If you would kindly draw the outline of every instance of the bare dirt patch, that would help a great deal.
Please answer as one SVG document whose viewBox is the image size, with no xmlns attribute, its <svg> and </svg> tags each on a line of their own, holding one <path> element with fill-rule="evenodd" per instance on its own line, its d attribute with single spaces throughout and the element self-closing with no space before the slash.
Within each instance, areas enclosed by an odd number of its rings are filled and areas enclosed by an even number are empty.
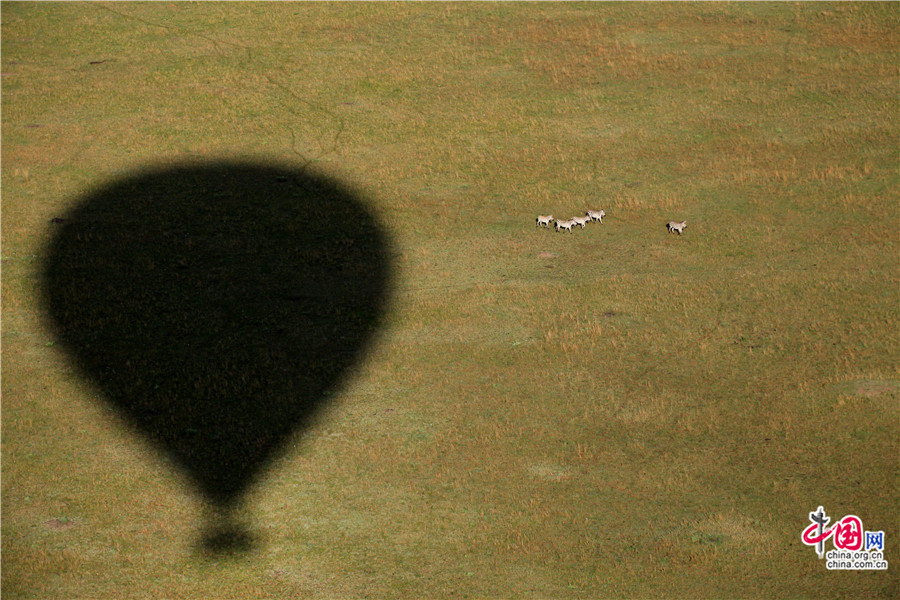
<svg viewBox="0 0 900 600">
<path fill-rule="evenodd" d="M 66 530 L 74 527 L 75 523 L 70 519 L 64 517 L 62 518 L 55 518 L 48 520 L 45 524 L 48 529 L 55 530 Z"/>
<path fill-rule="evenodd" d="M 900 391 L 900 381 L 863 379 L 840 384 L 838 387 L 840 391 L 854 395 L 870 398 L 878 397 L 883 395 L 896 394 Z"/>
</svg>

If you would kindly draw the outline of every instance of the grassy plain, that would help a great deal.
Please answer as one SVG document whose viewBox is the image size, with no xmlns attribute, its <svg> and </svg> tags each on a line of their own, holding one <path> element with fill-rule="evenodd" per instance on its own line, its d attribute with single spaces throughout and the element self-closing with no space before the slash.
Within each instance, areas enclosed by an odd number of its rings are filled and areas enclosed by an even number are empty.
<svg viewBox="0 0 900 600">
<path fill-rule="evenodd" d="M 900 564 L 898 310 L 900 204 L 898 198 L 900 11 L 895 3 L 602 4 L 8 3 L 2 4 L 2 589 L 5 598 L 318 598 L 897 597 Z M 260 539 L 249 553 L 208 557 L 195 548 L 204 506 L 181 476 L 123 427 L 52 339 L 37 298 L 42 253 L 58 217 L 92 187 L 149 165 L 233 157 L 286 161 L 337 177 L 361 192 L 390 233 L 395 250 L 393 302 L 374 347 L 313 427 L 301 433 L 246 500 L 246 516 Z M 869 530 L 884 530 L 888 571 L 830 572 L 799 536 L 819 504 L 835 519 L 855 513 Z M 537 213 L 566 217 L 605 208 L 605 222 L 566 235 L 534 228 Z M 681 237 L 665 232 L 669 219 L 689 222 Z"/>
</svg>

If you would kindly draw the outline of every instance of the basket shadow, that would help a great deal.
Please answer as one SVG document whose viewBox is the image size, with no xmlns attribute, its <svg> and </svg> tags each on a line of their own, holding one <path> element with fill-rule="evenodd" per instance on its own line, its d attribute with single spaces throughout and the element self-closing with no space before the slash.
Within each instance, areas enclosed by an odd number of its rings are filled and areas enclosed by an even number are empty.
<svg viewBox="0 0 900 600">
<path fill-rule="evenodd" d="M 222 161 L 145 170 L 109 183 L 79 199 L 69 214 L 54 220 L 53 233 L 43 258 L 42 297 L 54 333 L 80 371 L 93 382 L 124 421 L 166 455 L 189 477 L 205 500 L 218 510 L 229 511 L 279 453 L 287 439 L 305 426 L 362 357 L 386 309 L 390 288 L 389 239 L 362 199 L 334 179 L 285 166 Z M 239 532 L 211 544 L 245 543 Z"/>
</svg>

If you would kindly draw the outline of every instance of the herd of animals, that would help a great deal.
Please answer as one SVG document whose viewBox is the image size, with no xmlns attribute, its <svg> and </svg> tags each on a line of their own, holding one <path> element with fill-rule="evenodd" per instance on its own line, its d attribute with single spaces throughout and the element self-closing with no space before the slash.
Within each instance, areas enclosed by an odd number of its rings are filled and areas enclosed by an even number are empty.
<svg viewBox="0 0 900 600">
<path fill-rule="evenodd" d="M 585 217 L 576 216 L 566 220 L 559 220 L 554 218 L 553 215 L 539 215 L 536 219 L 536 226 L 549 228 L 551 223 L 555 221 L 554 226 L 558 232 L 564 230 L 571 232 L 574 225 L 580 225 L 582 230 L 588 222 L 596 221 L 602 224 L 602 219 L 606 214 L 604 210 L 596 211 L 588 210 Z M 670 233 L 678 233 L 680 236 L 686 226 L 686 221 L 679 222 L 671 221 L 666 225 Z"/>
</svg>

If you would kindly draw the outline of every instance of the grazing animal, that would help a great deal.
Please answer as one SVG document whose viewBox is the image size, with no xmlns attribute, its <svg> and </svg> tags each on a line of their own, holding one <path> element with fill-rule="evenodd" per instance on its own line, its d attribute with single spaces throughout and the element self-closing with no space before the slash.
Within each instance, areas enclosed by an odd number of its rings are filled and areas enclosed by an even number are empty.
<svg viewBox="0 0 900 600">
<path fill-rule="evenodd" d="M 571 220 L 561 221 L 557 220 L 555 226 L 557 231 L 560 231 L 561 229 L 565 229 L 570 232 L 572 231 L 572 227 L 576 224 L 575 221 L 570 219 Z"/>
<path fill-rule="evenodd" d="M 602 218 L 606 214 L 604 210 L 597 211 L 587 210 L 587 216 L 592 220 L 599 221 L 602 225 Z"/>
<path fill-rule="evenodd" d="M 582 229 L 586 226 L 584 225 L 591 220 L 587 217 L 574 217 L 570 220 L 576 222 L 574 223 L 580 225 Z"/>
<path fill-rule="evenodd" d="M 544 226 L 549 228 L 550 224 L 555 218 L 551 215 L 539 215 L 536 220 L 536 227 Z"/>
<path fill-rule="evenodd" d="M 686 221 L 680 222 L 681 223 L 672 221 L 667 224 L 667 227 L 670 233 L 676 232 L 681 236 L 682 231 L 686 225 Z"/>
</svg>

